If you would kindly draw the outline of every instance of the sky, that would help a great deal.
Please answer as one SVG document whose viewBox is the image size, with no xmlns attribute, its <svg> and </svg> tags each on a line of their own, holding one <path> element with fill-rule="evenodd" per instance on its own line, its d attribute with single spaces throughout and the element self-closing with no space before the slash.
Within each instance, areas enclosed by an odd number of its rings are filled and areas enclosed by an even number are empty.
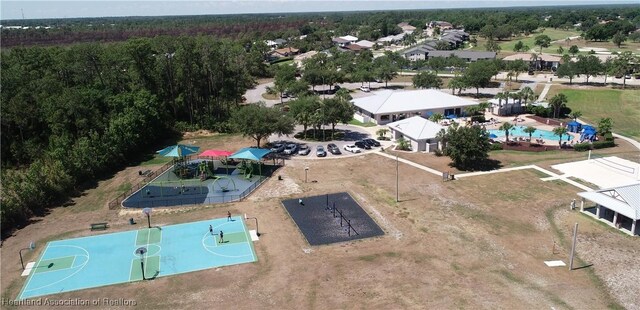
<svg viewBox="0 0 640 310">
<path fill-rule="evenodd" d="M 27 19 L 87 17 L 136 16 L 206 15 L 215 14 L 270 13 L 346 11 L 379 10 L 457 8 L 507 7 L 528 6 L 577 5 L 594 4 L 639 4 L 638 0 L 527 0 L 404 0 L 400 1 L 392 0 L 350 0 L 346 1 L 334 0 L 263 0 L 259 1 L 239 0 L 194 1 L 188 0 L 163 1 L 143 0 L 132 1 L 118 0 L 114 1 L 88 0 L 62 1 L 50 0 L 30 1 L 32 0 L 12 1 L 0 0 L 0 20 L 21 19 Z"/>
</svg>

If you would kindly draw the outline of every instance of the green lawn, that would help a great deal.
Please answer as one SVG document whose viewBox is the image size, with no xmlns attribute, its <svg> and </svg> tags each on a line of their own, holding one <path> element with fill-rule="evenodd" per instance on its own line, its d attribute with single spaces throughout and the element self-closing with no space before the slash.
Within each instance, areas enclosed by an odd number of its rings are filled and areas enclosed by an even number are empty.
<svg viewBox="0 0 640 310">
<path fill-rule="evenodd" d="M 620 134 L 634 139 L 640 142 L 640 90 L 602 89 L 586 89 L 582 90 L 574 89 L 565 89 L 552 87 L 547 96 L 549 98 L 558 93 L 562 93 L 566 95 L 568 100 L 567 106 L 574 111 L 581 111 L 583 115 L 581 119 L 590 123 L 597 125 L 598 120 L 603 117 L 610 117 L 613 121 L 613 131 Z"/>
<path fill-rule="evenodd" d="M 363 123 L 355 119 L 352 119 L 349 123 L 349 124 L 354 125 L 365 127 L 373 127 L 377 125 L 373 122 Z"/>
<path fill-rule="evenodd" d="M 502 52 L 513 52 L 514 47 L 518 41 L 522 41 L 522 43 L 539 52 L 539 47 L 534 45 L 535 37 L 543 34 L 548 35 L 551 39 L 553 41 L 565 39 L 572 36 L 576 36 L 580 34 L 579 32 L 562 30 L 558 29 L 549 28 L 541 32 L 537 32 L 533 33 L 528 36 L 515 37 L 510 40 L 506 41 L 498 41 Z M 470 50 L 477 50 L 479 51 L 486 50 L 484 46 L 487 41 L 483 38 L 478 38 L 477 46 L 475 46 Z M 543 52 L 548 53 L 556 53 L 558 45 L 553 44 L 549 47 L 543 49 Z"/>
</svg>

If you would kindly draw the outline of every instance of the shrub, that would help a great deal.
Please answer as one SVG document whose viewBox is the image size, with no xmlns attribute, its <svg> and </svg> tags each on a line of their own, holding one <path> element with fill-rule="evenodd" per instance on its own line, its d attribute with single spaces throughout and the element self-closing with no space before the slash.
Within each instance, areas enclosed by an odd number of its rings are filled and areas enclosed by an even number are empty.
<svg viewBox="0 0 640 310">
<path fill-rule="evenodd" d="M 591 143 L 587 142 L 583 143 L 579 143 L 574 145 L 573 147 L 575 151 L 580 151 L 578 152 L 587 151 L 591 149 Z"/>
<path fill-rule="evenodd" d="M 593 149 L 600 149 L 604 148 L 613 147 L 615 146 L 615 143 L 612 141 L 595 141 L 597 142 L 593 142 L 592 145 Z"/>
<path fill-rule="evenodd" d="M 436 149 L 434 153 L 435 156 L 440 157 L 444 155 L 442 151 L 440 149 Z"/>
<path fill-rule="evenodd" d="M 490 151 L 503 150 L 503 145 L 500 143 L 494 143 L 490 145 Z"/>
<path fill-rule="evenodd" d="M 605 132 L 604 137 L 603 135 L 605 141 L 614 141 L 614 138 L 612 133 L 610 132 L 606 133 Z"/>
<path fill-rule="evenodd" d="M 483 116 L 485 115 L 475 115 L 471 117 L 471 121 L 473 122 L 476 121 L 480 123 L 482 123 L 486 121 L 485 117 Z"/>
</svg>

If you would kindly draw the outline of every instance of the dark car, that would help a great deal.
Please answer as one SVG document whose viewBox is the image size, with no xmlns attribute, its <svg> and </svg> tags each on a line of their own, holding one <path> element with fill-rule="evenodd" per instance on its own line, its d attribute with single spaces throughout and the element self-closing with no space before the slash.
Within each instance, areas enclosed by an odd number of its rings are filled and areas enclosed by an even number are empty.
<svg viewBox="0 0 640 310">
<path fill-rule="evenodd" d="M 331 143 L 327 145 L 327 147 L 328 151 L 334 155 L 338 155 L 342 154 L 340 150 L 336 144 Z"/>
<path fill-rule="evenodd" d="M 371 148 L 368 144 L 361 140 L 359 140 L 354 143 L 358 148 L 365 149 L 371 149 Z"/>
<path fill-rule="evenodd" d="M 380 147 L 381 145 L 377 140 L 370 138 L 366 138 L 368 139 L 363 139 L 366 143 L 373 147 Z"/>
</svg>

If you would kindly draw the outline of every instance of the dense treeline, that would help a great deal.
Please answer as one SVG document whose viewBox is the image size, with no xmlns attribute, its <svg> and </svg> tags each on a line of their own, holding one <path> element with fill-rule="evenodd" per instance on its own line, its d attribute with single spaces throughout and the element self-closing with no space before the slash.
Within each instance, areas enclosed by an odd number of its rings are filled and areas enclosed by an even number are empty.
<svg viewBox="0 0 640 310">
<path fill-rule="evenodd" d="M 399 33 L 400 29 L 396 25 L 400 22 L 405 22 L 422 29 L 427 22 L 437 20 L 447 21 L 457 26 L 464 26 L 467 31 L 473 34 L 495 32 L 491 35 L 500 39 L 521 33 L 527 34 L 540 27 L 562 28 L 569 29 L 578 25 L 581 31 L 586 32 L 595 27 L 595 34 L 609 33 L 612 27 L 600 25 L 600 22 L 624 19 L 624 25 L 613 27 L 619 30 L 625 30 L 640 23 L 640 7 L 627 5 L 552 7 L 520 8 L 394 11 L 390 12 L 307 13 L 289 14 L 264 14 L 157 17 L 59 19 L 39 20 L 15 20 L 3 21 L 4 26 L 16 25 L 34 27 L 27 30 L 2 30 L 3 47 L 34 45 L 64 44 L 74 42 L 105 42 L 120 41 L 135 37 L 152 37 L 160 35 L 191 35 L 204 34 L 237 39 L 271 39 L 279 37 L 288 38 L 312 34 L 321 36 L 328 31 L 339 34 L 351 33 L 368 40 L 375 40 L 381 37 Z M 53 27 L 49 29 L 42 28 L 34 29 L 38 26 Z"/>
<path fill-rule="evenodd" d="M 83 44 L 63 48 L 59 47 L 43 48 L 37 47 L 12 49 L 1 53 L 2 117 L 1 127 L 2 189 L 2 230 L 6 232 L 27 220 L 31 215 L 40 213 L 49 206 L 67 198 L 73 190 L 99 176 L 112 172 L 167 137 L 175 123 L 180 127 L 198 127 L 224 131 L 228 128 L 227 121 L 245 91 L 254 85 L 254 76 L 266 75 L 264 56 L 266 47 L 259 44 L 247 48 L 241 44 L 226 40 L 215 40 L 208 37 L 160 37 L 153 39 L 134 39 L 127 42 L 107 45 Z"/>
</svg>

